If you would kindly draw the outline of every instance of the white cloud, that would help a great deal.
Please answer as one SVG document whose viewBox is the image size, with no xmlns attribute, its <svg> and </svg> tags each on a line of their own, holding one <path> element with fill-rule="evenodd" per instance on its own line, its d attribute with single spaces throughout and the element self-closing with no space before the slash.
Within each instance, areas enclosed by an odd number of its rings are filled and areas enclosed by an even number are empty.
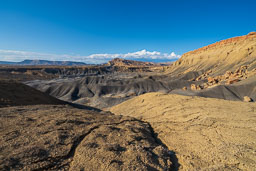
<svg viewBox="0 0 256 171">
<path fill-rule="evenodd" d="M 0 61 L 14 61 L 16 62 L 21 61 L 27 59 L 36 60 L 34 59 L 46 60 L 50 60 L 71 61 L 76 61 L 88 63 L 96 63 L 94 64 L 104 63 L 110 60 L 115 58 L 132 59 L 137 60 L 135 59 L 152 60 L 174 60 L 178 59 L 181 55 L 177 55 L 173 52 L 169 53 L 163 53 L 155 51 L 149 52 L 151 51 L 143 50 L 139 51 L 130 53 L 122 54 L 93 54 L 88 56 L 72 55 L 62 54 L 64 55 L 52 54 L 43 53 L 31 52 L 24 51 L 4 50 L 0 50 Z"/>
<path fill-rule="evenodd" d="M 173 52 L 169 54 L 167 53 L 163 53 L 155 51 L 151 52 L 144 49 L 145 50 L 143 50 L 136 52 L 124 54 L 94 54 L 87 57 L 89 57 L 93 59 L 111 59 L 116 58 L 133 59 L 163 59 L 170 60 L 177 59 L 181 56 L 179 55 L 177 55 Z"/>
</svg>

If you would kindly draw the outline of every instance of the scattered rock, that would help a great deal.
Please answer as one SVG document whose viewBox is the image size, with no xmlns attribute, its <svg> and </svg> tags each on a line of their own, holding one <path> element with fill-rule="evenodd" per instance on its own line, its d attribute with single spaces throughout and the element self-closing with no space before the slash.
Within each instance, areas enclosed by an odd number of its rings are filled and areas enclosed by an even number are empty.
<svg viewBox="0 0 256 171">
<path fill-rule="evenodd" d="M 214 82 L 214 78 L 212 77 L 208 77 L 208 82 L 210 83 Z"/>
<path fill-rule="evenodd" d="M 240 79 L 233 79 L 231 80 L 227 80 L 226 84 L 228 85 L 233 84 L 240 81 Z"/>
<path fill-rule="evenodd" d="M 250 97 L 246 96 L 244 96 L 244 102 L 252 102 L 253 101 Z"/>
<path fill-rule="evenodd" d="M 251 32 L 247 35 L 256 35 L 256 32 Z"/>
<path fill-rule="evenodd" d="M 228 79 L 233 73 L 230 71 L 226 71 L 225 76 L 224 74 L 225 79 Z"/>
<path fill-rule="evenodd" d="M 191 84 L 191 90 L 196 90 L 196 85 L 195 84 Z"/>
<path fill-rule="evenodd" d="M 203 88 L 199 85 L 191 84 L 191 90 L 201 90 Z"/>
<path fill-rule="evenodd" d="M 256 69 L 253 69 L 253 70 L 249 72 L 248 70 L 249 66 L 247 65 L 243 65 L 235 70 L 234 72 L 230 71 L 226 71 L 226 73 L 222 75 L 214 76 L 216 77 L 210 77 L 212 76 L 206 77 L 213 71 L 211 70 L 206 72 L 195 79 L 197 81 L 203 80 L 207 79 L 207 83 L 204 83 L 198 87 L 193 85 L 191 89 L 196 90 L 210 88 L 214 87 L 220 84 L 225 83 L 226 85 L 233 84 L 242 80 L 245 79 L 249 78 L 251 76 L 255 75 Z"/>
<path fill-rule="evenodd" d="M 198 77 L 194 80 L 199 81 L 204 77 L 200 76 Z"/>
</svg>

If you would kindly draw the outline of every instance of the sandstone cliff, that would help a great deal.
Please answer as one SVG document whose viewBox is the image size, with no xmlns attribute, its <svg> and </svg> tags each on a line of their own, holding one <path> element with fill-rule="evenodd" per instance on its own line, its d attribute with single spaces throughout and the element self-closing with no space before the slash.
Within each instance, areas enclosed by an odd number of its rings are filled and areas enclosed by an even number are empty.
<svg viewBox="0 0 256 171">
<path fill-rule="evenodd" d="M 213 75 L 223 74 L 230 69 L 231 71 L 244 65 L 248 65 L 248 70 L 250 71 L 256 67 L 256 32 L 252 32 L 247 35 L 236 37 L 225 40 L 220 41 L 216 43 L 212 44 L 184 54 L 184 55 L 170 67 L 169 72 L 174 74 L 183 73 L 187 73 L 193 71 L 201 71 L 205 72 L 209 70 L 212 70 Z"/>
</svg>

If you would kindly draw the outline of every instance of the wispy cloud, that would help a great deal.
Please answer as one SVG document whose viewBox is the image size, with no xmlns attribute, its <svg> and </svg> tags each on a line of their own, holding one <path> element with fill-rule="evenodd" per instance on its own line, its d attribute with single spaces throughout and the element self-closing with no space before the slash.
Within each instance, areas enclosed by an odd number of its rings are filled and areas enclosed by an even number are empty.
<svg viewBox="0 0 256 171">
<path fill-rule="evenodd" d="M 34 59 L 46 60 L 50 60 L 71 61 L 76 61 L 88 63 L 96 63 L 94 64 L 104 63 L 114 58 L 132 59 L 137 60 L 135 59 L 150 60 L 155 60 L 155 61 L 159 60 L 163 61 L 164 60 L 168 61 L 169 60 L 175 60 L 181 57 L 179 56 L 181 55 L 177 55 L 173 52 L 169 53 L 163 53 L 155 51 L 149 52 L 151 51 L 143 50 L 139 51 L 130 53 L 122 54 L 94 54 L 87 56 L 76 55 L 72 55 L 62 54 L 64 55 L 53 54 L 41 53 L 24 51 L 4 50 L 0 50 L 0 60 L 3 61 L 14 61 L 16 62 L 21 61 L 27 59 L 36 60 Z"/>
</svg>

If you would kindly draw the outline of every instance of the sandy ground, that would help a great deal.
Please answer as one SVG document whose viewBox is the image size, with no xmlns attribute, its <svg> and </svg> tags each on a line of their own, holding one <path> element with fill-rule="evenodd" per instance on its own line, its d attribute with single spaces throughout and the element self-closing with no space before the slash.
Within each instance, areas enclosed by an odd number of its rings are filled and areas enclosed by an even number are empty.
<svg viewBox="0 0 256 171">
<path fill-rule="evenodd" d="M 250 103 L 217 99 L 212 98 L 192 97 L 177 95 L 157 93 L 148 93 L 122 103 L 111 108 L 110 111 L 116 114 L 131 116 L 141 119 L 150 123 L 161 141 L 176 153 L 179 170 L 255 170 L 256 166 L 256 103 Z"/>
</svg>

